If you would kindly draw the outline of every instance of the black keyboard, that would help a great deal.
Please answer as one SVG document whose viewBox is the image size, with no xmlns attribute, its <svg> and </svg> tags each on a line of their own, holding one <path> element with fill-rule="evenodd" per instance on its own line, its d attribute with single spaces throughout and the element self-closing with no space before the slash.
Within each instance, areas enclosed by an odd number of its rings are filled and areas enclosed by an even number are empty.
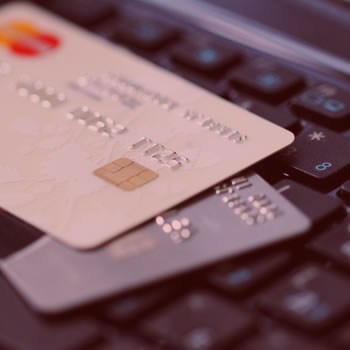
<svg viewBox="0 0 350 350">
<path fill-rule="evenodd" d="M 350 85 L 331 76 L 317 72 L 206 32 L 175 16 L 134 1 L 98 1 L 94 0 L 46 1 L 36 1 L 40 5 L 112 42 L 125 47 L 160 66 L 295 133 L 296 137 L 294 144 L 268 160 L 256 165 L 254 169 L 311 219 L 313 228 L 303 237 L 234 259 L 224 261 L 201 270 L 125 296 L 113 298 L 68 314 L 46 317 L 37 315 L 23 302 L 4 277 L 0 277 L 0 349 L 39 350 L 77 350 L 81 349 L 102 350 L 285 350 L 350 349 L 350 219 L 347 214 L 350 208 Z M 0 253 L 3 257 L 20 249 L 37 239 L 36 233 L 21 227 L 10 218 L 2 217 Z"/>
</svg>

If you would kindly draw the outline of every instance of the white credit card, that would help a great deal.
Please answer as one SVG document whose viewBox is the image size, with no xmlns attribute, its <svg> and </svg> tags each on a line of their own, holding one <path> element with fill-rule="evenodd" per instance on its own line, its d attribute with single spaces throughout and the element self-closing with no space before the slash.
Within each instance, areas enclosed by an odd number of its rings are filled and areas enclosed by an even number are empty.
<svg viewBox="0 0 350 350">
<path fill-rule="evenodd" d="M 3 102 L 0 117 L 0 206 L 12 214 L 73 247 L 80 249 L 93 248 L 138 225 L 292 143 L 293 134 L 196 86 L 153 65 L 123 49 L 102 40 L 32 5 L 18 3 L 2 7 L 0 14 L 0 94 Z"/>
</svg>

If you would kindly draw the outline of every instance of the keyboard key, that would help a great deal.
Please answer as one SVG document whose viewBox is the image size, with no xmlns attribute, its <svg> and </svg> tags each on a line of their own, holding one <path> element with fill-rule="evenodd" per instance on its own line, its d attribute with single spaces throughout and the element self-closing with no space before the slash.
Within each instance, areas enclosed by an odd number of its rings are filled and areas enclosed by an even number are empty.
<svg viewBox="0 0 350 350">
<path fill-rule="evenodd" d="M 342 184 L 342 185 L 339 192 L 339 195 L 349 206 L 350 202 L 350 180 L 349 180 Z"/>
<path fill-rule="evenodd" d="M 115 7 L 109 4 L 105 1 L 87 0 L 80 0 L 58 1 L 52 0 L 48 1 L 40 0 L 38 1 L 45 7 L 49 9 L 53 12 L 77 24 L 82 26 L 89 27 L 93 26 L 102 21 L 112 17 L 115 15 Z"/>
<path fill-rule="evenodd" d="M 94 350 L 153 350 L 158 349 L 158 347 L 156 348 L 152 346 L 152 347 L 146 344 L 142 341 L 138 339 L 134 336 L 132 338 L 127 336 L 117 336 L 113 339 L 109 339 L 103 344 L 93 349 Z"/>
<path fill-rule="evenodd" d="M 348 10 L 350 6 L 350 0 L 329 0 L 329 1 L 339 5 L 342 5 L 345 6 Z"/>
<path fill-rule="evenodd" d="M 199 86 L 204 89 L 209 91 L 218 96 L 225 97 L 227 94 L 228 87 L 225 81 L 221 80 L 214 79 L 213 80 L 211 76 L 206 76 L 198 74 L 193 74 L 193 72 L 186 71 L 182 70 L 177 70 L 176 73 L 181 76 Z"/>
<path fill-rule="evenodd" d="M 5 341 L 17 350 L 69 350 L 79 348 L 85 348 L 99 339 L 99 333 L 98 326 L 90 320 L 79 319 L 71 317 L 61 318 L 59 320 L 47 319 L 42 318 L 30 310 L 22 301 L 16 293 L 2 276 L 0 276 L 0 339 Z"/>
<path fill-rule="evenodd" d="M 298 90 L 303 84 L 303 80 L 299 75 L 288 69 L 275 64 L 264 59 L 255 59 L 255 60 L 244 65 L 236 69 L 231 76 L 231 80 L 234 85 L 241 89 L 268 101 L 273 102 L 280 102 L 285 99 Z"/>
<path fill-rule="evenodd" d="M 314 226 L 324 222 L 328 222 L 338 216 L 345 215 L 345 211 L 340 201 L 337 199 L 320 193 L 307 187 L 290 180 L 285 179 L 277 183 L 274 187 L 305 214 L 309 217 Z"/>
<path fill-rule="evenodd" d="M 260 298 L 259 303 L 264 309 L 289 322 L 300 328 L 311 331 L 320 331 L 326 329 L 336 320 L 350 310 L 350 301 L 349 297 L 350 289 L 350 282 L 337 272 L 333 272 L 323 269 L 316 265 L 309 264 L 286 277 L 279 282 L 276 286 L 269 290 Z"/>
<path fill-rule="evenodd" d="M 300 125 L 298 119 L 291 113 L 285 110 L 283 110 L 259 101 L 244 97 L 238 97 L 236 100 L 235 97 L 232 101 L 243 108 L 248 110 L 268 120 L 273 123 L 290 130 L 294 132 L 299 131 Z"/>
<path fill-rule="evenodd" d="M 115 301 L 108 303 L 102 312 L 103 316 L 109 320 L 115 322 L 123 322 L 130 321 L 138 317 L 162 302 L 170 295 L 169 291 L 164 288 L 158 287 L 150 290 L 143 291 L 138 293 L 131 294 L 123 298 L 119 298 Z"/>
<path fill-rule="evenodd" d="M 223 291 L 231 294 L 235 296 L 243 296 L 255 289 L 260 284 L 273 275 L 285 267 L 289 260 L 289 254 L 285 252 L 278 253 L 260 256 L 256 257 L 256 253 L 251 259 L 240 259 L 240 261 L 234 262 L 229 262 L 222 264 L 209 273 L 208 280 L 210 284 Z"/>
<path fill-rule="evenodd" d="M 350 220 L 346 219 L 342 224 L 337 226 L 326 233 L 318 237 L 310 243 L 310 248 L 314 251 L 339 264 L 350 271 Z"/>
<path fill-rule="evenodd" d="M 113 40 L 119 41 L 137 49 L 146 50 L 150 51 L 159 49 L 174 39 L 180 33 L 176 29 L 164 23 L 147 18 L 132 18 L 130 17 L 115 23 L 114 34 Z"/>
<path fill-rule="evenodd" d="M 40 232 L 12 216 L 0 210 L 0 259 L 8 256 L 18 251 L 34 242 L 43 236 Z"/>
<path fill-rule="evenodd" d="M 312 350 L 328 350 L 316 342 L 307 340 L 298 335 L 292 333 L 292 332 L 279 329 L 274 329 L 276 330 L 271 330 L 261 335 L 254 337 L 242 346 L 237 348 L 236 350 Z"/>
<path fill-rule="evenodd" d="M 293 100 L 292 107 L 295 111 L 304 117 L 312 119 L 317 123 L 325 125 L 331 128 L 336 128 L 349 125 L 350 119 L 350 106 L 348 102 L 350 99 L 350 93 L 331 84 L 323 83 L 324 84 L 319 84 L 303 92 Z"/>
<path fill-rule="evenodd" d="M 300 181 L 306 180 L 310 185 L 319 186 L 317 185 L 332 186 L 340 185 L 343 180 L 350 177 L 350 164 L 349 159 L 346 155 L 350 153 L 350 138 L 341 135 L 326 129 L 319 127 L 313 127 L 306 129 L 297 136 L 293 144 L 282 151 L 278 153 L 277 160 L 281 162 L 287 170 L 299 177 Z"/>
<path fill-rule="evenodd" d="M 175 62 L 199 72 L 207 74 L 214 74 L 224 70 L 226 68 L 231 64 L 239 59 L 239 54 L 226 47 L 208 42 L 209 41 L 193 38 L 185 41 L 177 45 L 171 52 L 171 56 Z"/>
<path fill-rule="evenodd" d="M 142 328 L 145 333 L 159 342 L 178 350 L 196 350 L 200 349 L 207 350 L 217 349 L 231 342 L 242 338 L 250 331 L 252 324 L 249 316 L 226 301 L 206 292 L 199 291 L 186 295 L 181 299 L 155 314 L 143 323 Z"/>
<path fill-rule="evenodd" d="M 350 348 L 350 322 L 348 322 L 343 326 L 341 327 L 333 334 L 331 342 L 335 345 L 337 349 L 342 350 L 349 350 Z"/>
</svg>

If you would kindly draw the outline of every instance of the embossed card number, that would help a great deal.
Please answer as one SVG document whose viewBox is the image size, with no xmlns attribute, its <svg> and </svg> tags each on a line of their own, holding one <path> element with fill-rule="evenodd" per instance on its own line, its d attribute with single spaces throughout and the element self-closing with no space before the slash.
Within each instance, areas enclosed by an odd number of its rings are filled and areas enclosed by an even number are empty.
<svg viewBox="0 0 350 350">
<path fill-rule="evenodd" d="M 180 155 L 176 152 L 172 150 L 166 148 L 162 144 L 156 143 L 147 137 L 143 137 L 141 140 L 136 143 L 131 145 L 130 148 L 132 150 L 136 150 L 144 148 L 146 149 L 143 153 L 144 156 L 151 156 L 153 160 L 164 166 L 168 167 L 175 170 L 181 167 L 184 163 L 188 163 L 190 161 L 187 157 Z"/>
</svg>

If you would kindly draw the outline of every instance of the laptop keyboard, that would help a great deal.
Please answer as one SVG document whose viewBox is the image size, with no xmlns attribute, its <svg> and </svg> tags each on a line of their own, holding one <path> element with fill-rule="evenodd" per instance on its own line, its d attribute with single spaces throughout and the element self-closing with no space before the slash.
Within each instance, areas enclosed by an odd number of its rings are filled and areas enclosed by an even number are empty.
<svg viewBox="0 0 350 350">
<path fill-rule="evenodd" d="M 295 144 L 253 168 L 311 219 L 313 228 L 306 236 L 212 266 L 124 296 L 110 299 L 66 315 L 45 317 L 37 315 L 24 303 L 4 278 L 0 276 L 0 349 L 29 349 L 156 350 L 269 350 L 350 349 L 350 324 L 347 320 L 350 314 L 350 221 L 347 217 L 350 201 L 350 139 L 349 134 L 350 108 L 348 103 L 350 91 L 344 83 L 244 46 L 217 38 L 181 20 L 133 1 L 131 5 L 121 0 L 115 7 L 111 2 L 89 0 L 43 1 L 37 3 L 108 40 L 129 49 L 162 67 L 273 122 L 294 132 L 296 136 Z M 9 218 L 1 228 L 1 257 L 20 249 L 37 238 L 35 232 L 27 232 L 25 240 Z"/>
</svg>

